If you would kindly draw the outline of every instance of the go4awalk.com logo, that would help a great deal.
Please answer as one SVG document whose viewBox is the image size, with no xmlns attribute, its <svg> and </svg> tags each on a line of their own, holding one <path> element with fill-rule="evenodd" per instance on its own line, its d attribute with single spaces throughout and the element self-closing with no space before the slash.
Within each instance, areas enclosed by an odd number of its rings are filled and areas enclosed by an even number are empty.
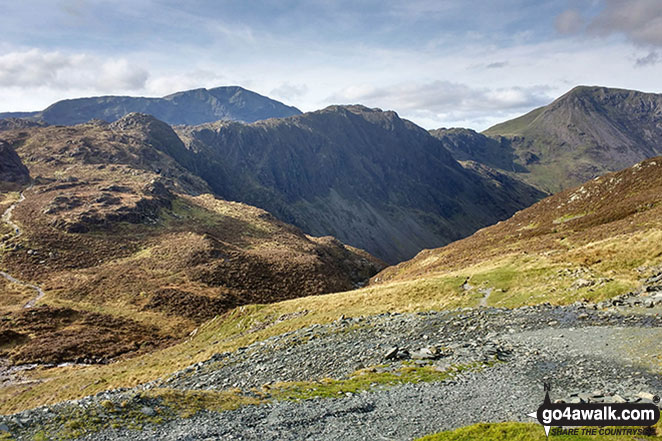
<svg viewBox="0 0 662 441">
<path fill-rule="evenodd" d="M 547 436 L 552 435 L 654 435 L 656 429 L 652 428 L 660 419 L 660 410 L 657 404 L 640 402 L 616 403 L 552 403 L 549 397 L 549 385 L 545 385 L 546 394 L 543 402 L 536 412 L 531 412 L 528 416 L 535 418 L 543 425 Z M 659 398 L 655 396 L 655 401 L 659 404 Z"/>
</svg>

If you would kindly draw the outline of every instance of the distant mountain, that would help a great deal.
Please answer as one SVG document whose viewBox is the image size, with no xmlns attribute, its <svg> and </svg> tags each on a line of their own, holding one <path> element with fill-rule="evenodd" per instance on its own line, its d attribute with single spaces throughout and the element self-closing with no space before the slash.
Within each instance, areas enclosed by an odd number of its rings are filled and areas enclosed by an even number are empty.
<svg viewBox="0 0 662 441">
<path fill-rule="evenodd" d="M 10 118 L 0 119 L 0 131 L 4 130 L 21 129 L 33 127 L 42 127 L 48 125 L 41 121 L 36 121 L 30 118 L 26 118 L 8 117 Z"/>
<path fill-rule="evenodd" d="M 448 149 L 456 160 L 461 161 L 474 161 L 498 169 L 505 171 L 520 172 L 526 172 L 525 168 L 516 162 L 518 159 L 514 152 L 508 139 L 501 137 L 495 139 L 470 129 L 460 128 L 440 129 L 430 130 L 430 134 L 440 140 L 446 149 Z"/>
<path fill-rule="evenodd" d="M 289 118 L 247 124 L 223 122 L 176 129 L 195 157 L 193 172 L 207 181 L 216 193 L 227 199 L 240 201 L 266 209 L 285 221 L 293 224 L 314 235 L 332 235 L 344 242 L 367 250 L 374 255 L 392 263 L 411 257 L 422 249 L 441 245 L 466 236 L 480 228 L 505 218 L 538 200 L 543 194 L 535 189 L 493 171 L 461 166 L 436 138 L 411 122 L 400 119 L 395 112 L 356 106 L 331 106 L 326 109 Z"/>
<path fill-rule="evenodd" d="M 515 172 L 523 180 L 547 192 L 555 192 L 575 185 L 608 172 L 622 169 L 645 159 L 662 153 L 662 95 L 629 90 L 581 86 L 573 89 L 550 104 L 534 110 L 526 115 L 490 128 L 482 133 L 496 141 L 491 141 L 481 137 L 472 148 L 463 147 L 456 150 L 456 154 L 495 166 L 494 157 L 501 157 L 499 168 Z"/>
<path fill-rule="evenodd" d="M 278 118 L 296 115 L 302 113 L 297 109 L 237 86 L 229 86 L 210 89 L 201 88 L 172 94 L 161 98 L 153 98 L 122 96 L 110 96 L 70 99 L 57 102 L 40 112 L 30 112 L 0 113 L 0 119 L 12 117 L 21 118 L 31 118 L 55 125 L 74 125 L 96 119 L 112 122 L 132 112 L 138 112 L 152 115 L 169 124 L 187 124 L 192 125 L 221 120 L 230 120 L 250 122 L 271 118 Z"/>
</svg>

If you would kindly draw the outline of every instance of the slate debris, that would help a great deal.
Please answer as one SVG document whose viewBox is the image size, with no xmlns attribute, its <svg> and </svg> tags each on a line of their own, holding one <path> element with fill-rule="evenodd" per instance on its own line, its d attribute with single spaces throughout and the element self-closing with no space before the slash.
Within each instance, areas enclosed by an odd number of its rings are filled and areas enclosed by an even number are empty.
<svg viewBox="0 0 662 441">
<path fill-rule="evenodd" d="M 554 395 L 568 402 L 607 402 L 650 401 L 662 391 L 662 376 L 653 370 L 633 366 L 630 355 L 615 353 L 614 347 L 597 345 L 599 338 L 625 330 L 641 337 L 662 326 L 662 316 L 640 301 L 652 297 L 645 288 L 604 303 L 604 309 L 585 301 L 562 307 L 545 304 L 514 309 L 496 308 L 466 308 L 449 311 L 408 314 L 388 313 L 367 317 L 342 317 L 332 323 L 312 326 L 269 338 L 229 353 L 221 353 L 166 377 L 131 389 L 112 390 L 71 402 L 29 410 L 16 415 L 0 417 L 0 431 L 5 426 L 16 440 L 31 439 L 40 425 L 53 420 L 66 406 L 94 407 L 107 400 L 117 406 L 129 400 L 147 418 L 162 404 L 141 398 L 139 392 L 154 388 L 169 388 L 187 390 L 222 390 L 238 388 L 247 393 L 253 388 L 267 388 L 279 381 L 312 381 L 327 378 L 343 379 L 360 369 L 376 365 L 375 372 L 395 372 L 405 366 L 428 366 L 441 372 L 454 366 L 490 362 L 481 368 L 467 371 L 440 383 L 406 384 L 341 395 L 332 399 L 317 398 L 295 402 L 273 402 L 220 413 L 203 411 L 190 418 L 166 418 L 162 424 L 149 424 L 142 430 L 124 428 L 104 430 L 81 439 L 102 441 L 126 439 L 149 440 L 243 439 L 266 440 L 301 439 L 356 440 L 385 436 L 390 439 L 405 440 L 482 421 L 531 421 L 526 415 L 538 407 L 544 395 L 543 382 L 551 382 Z"/>
</svg>

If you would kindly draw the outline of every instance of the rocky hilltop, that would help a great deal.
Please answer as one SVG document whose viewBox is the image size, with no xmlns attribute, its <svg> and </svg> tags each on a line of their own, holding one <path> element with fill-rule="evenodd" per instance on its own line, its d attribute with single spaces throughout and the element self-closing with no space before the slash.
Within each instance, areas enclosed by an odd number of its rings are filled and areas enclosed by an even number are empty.
<svg viewBox="0 0 662 441">
<path fill-rule="evenodd" d="M 38 112 L 0 113 L 0 119 L 11 117 L 29 118 L 56 125 L 73 125 L 83 123 L 93 119 L 98 119 L 111 122 L 133 112 L 149 114 L 170 124 L 199 124 L 223 119 L 250 122 L 264 119 L 285 117 L 300 114 L 300 110 L 237 86 L 228 86 L 209 89 L 202 88 L 175 93 L 161 98 L 153 98 L 122 96 L 107 96 L 62 100 Z"/>
<path fill-rule="evenodd" d="M 436 138 L 411 122 L 399 118 L 395 112 L 356 106 L 333 106 L 322 110 L 284 119 L 276 119 L 249 124 L 223 122 L 177 129 L 182 139 L 196 157 L 195 173 L 205 179 L 212 189 L 226 199 L 236 200 L 260 207 L 314 235 L 332 235 L 349 244 L 362 248 L 391 263 L 411 257 L 421 249 L 445 244 L 463 237 L 484 226 L 505 218 L 539 199 L 543 193 L 496 172 L 489 175 L 460 165 Z"/>
</svg>

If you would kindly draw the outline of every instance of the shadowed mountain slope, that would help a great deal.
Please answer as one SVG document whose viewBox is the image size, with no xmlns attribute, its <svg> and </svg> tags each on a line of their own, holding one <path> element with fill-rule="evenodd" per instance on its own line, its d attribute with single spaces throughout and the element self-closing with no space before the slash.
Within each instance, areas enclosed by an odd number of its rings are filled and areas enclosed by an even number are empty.
<svg viewBox="0 0 662 441">
<path fill-rule="evenodd" d="M 252 122 L 263 119 L 285 117 L 300 114 L 300 110 L 237 86 L 197 89 L 175 93 L 161 98 L 153 98 L 122 96 L 110 96 L 70 99 L 57 102 L 40 112 L 30 112 L 0 113 L 0 119 L 9 117 L 32 118 L 56 125 L 72 125 L 86 122 L 93 119 L 98 119 L 111 122 L 133 112 L 149 114 L 170 124 L 199 124 L 223 119 Z"/>
<path fill-rule="evenodd" d="M 506 172 L 525 172 L 526 168 L 517 163 L 518 159 L 508 139 L 501 137 L 496 139 L 477 132 L 470 129 L 460 128 L 440 129 L 430 130 L 430 134 L 441 141 L 444 147 L 449 150 L 454 158 L 459 161 L 474 161 L 487 166 Z"/>
<path fill-rule="evenodd" d="M 497 173 L 487 174 L 464 168 L 454 159 L 438 140 L 413 123 L 399 118 L 395 112 L 356 106 L 332 106 L 323 110 L 289 118 L 246 124 L 223 122 L 177 129 L 188 148 L 196 154 L 196 166 L 192 171 L 203 178 L 222 197 L 258 206 L 314 235 L 332 235 L 344 242 L 366 250 L 391 263 L 411 257 L 423 248 L 444 244 L 468 235 L 477 229 L 506 217 L 540 199 L 540 192 Z"/>
<path fill-rule="evenodd" d="M 28 169 L 23 164 L 18 156 L 10 145 L 0 140 L 0 190 L 6 187 L 11 187 L 27 183 L 30 179 Z"/>
</svg>

